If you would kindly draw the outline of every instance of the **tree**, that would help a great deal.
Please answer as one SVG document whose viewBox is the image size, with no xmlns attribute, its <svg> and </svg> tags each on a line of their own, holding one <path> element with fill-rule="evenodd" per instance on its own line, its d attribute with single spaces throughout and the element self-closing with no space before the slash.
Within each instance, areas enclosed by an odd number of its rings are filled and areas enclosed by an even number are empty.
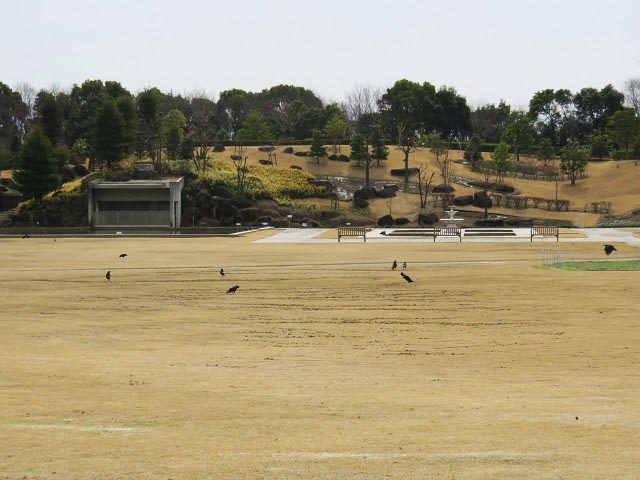
<svg viewBox="0 0 640 480">
<path fill-rule="evenodd" d="M 326 124 L 324 128 L 324 133 L 327 138 L 331 141 L 334 154 L 340 153 L 340 142 L 346 137 L 347 127 L 345 122 L 340 117 L 336 115 L 331 118 Z"/>
<path fill-rule="evenodd" d="M 57 187 L 60 188 L 64 180 L 64 173 L 65 167 L 69 162 L 71 156 L 69 148 L 65 145 L 59 145 L 54 148 L 52 156 L 53 161 L 56 168 L 56 174 L 58 178 L 58 183 Z"/>
<path fill-rule="evenodd" d="M 607 133 L 612 141 L 620 147 L 624 153 L 624 158 L 630 158 L 632 148 L 640 137 L 640 120 L 633 108 L 625 108 L 612 115 L 607 124 Z"/>
<path fill-rule="evenodd" d="M 124 147 L 124 121 L 120 112 L 117 108 L 115 102 L 110 98 L 106 98 L 97 113 L 95 123 L 95 129 L 94 150 L 98 163 L 102 167 L 106 166 L 110 167 L 122 158 Z"/>
<path fill-rule="evenodd" d="M 326 157 L 327 151 L 323 141 L 322 134 L 319 130 L 315 129 L 317 130 L 313 130 L 312 137 L 312 142 L 310 150 L 310 154 L 314 157 L 317 163 L 319 163 L 321 157 Z"/>
<path fill-rule="evenodd" d="M 454 88 L 441 87 L 434 95 L 433 108 L 431 114 L 427 111 L 423 120 L 423 128 L 428 127 L 438 132 L 444 137 L 456 139 L 470 130 L 470 110 L 466 103 L 466 99 L 458 94 Z"/>
<path fill-rule="evenodd" d="M 0 159 L 5 155 L 13 158 L 17 152 L 22 139 L 23 130 L 22 127 L 26 122 L 28 111 L 28 107 L 22 100 L 18 92 L 14 92 L 8 85 L 0 82 Z"/>
<path fill-rule="evenodd" d="M 17 169 L 13 172 L 13 177 L 23 195 L 27 198 L 33 198 L 39 203 L 45 194 L 55 189 L 58 183 L 56 172 L 56 167 L 53 157 L 53 147 L 50 141 L 46 136 L 41 128 L 35 127 L 27 136 L 23 145 L 20 151 Z"/>
<path fill-rule="evenodd" d="M 498 182 L 502 182 L 506 173 L 513 171 L 514 165 L 509 152 L 511 147 L 506 143 L 500 142 L 496 147 L 491 159 L 488 163 L 489 168 L 493 170 L 496 176 Z"/>
<path fill-rule="evenodd" d="M 554 146 L 559 146 L 565 145 L 569 139 L 573 115 L 573 96 L 569 90 L 563 89 L 557 90 L 548 89 L 536 92 L 530 101 L 528 114 L 533 121 L 536 132 L 539 137 L 549 138 Z"/>
<path fill-rule="evenodd" d="M 240 129 L 234 138 L 240 143 L 253 142 L 270 142 L 274 140 L 274 136 L 268 123 L 260 112 L 255 110 L 248 113 L 245 118 Z"/>
<path fill-rule="evenodd" d="M 162 93 L 156 88 L 150 88 L 138 94 L 137 101 L 138 116 L 140 129 L 140 139 L 142 150 L 146 150 L 155 166 L 157 171 L 161 171 L 162 167 L 162 137 L 160 129 L 161 119 L 161 109 Z"/>
<path fill-rule="evenodd" d="M 357 134 L 353 136 L 350 146 L 351 146 L 351 159 L 355 159 L 360 167 L 363 161 L 364 162 L 365 170 L 365 187 L 369 187 L 370 181 L 370 167 L 372 160 L 369 150 L 369 147 L 363 134 Z"/>
<path fill-rule="evenodd" d="M 371 137 L 371 155 L 372 159 L 377 161 L 377 165 L 381 167 L 381 161 L 388 159 L 388 150 L 386 146 L 384 137 L 382 131 L 380 127 L 376 127 L 373 131 Z"/>
<path fill-rule="evenodd" d="M 416 150 L 416 134 L 415 130 L 410 130 L 407 124 L 403 123 L 398 123 L 398 132 L 397 136 L 398 140 L 398 148 L 403 152 L 404 174 L 404 182 L 408 184 L 409 178 L 409 155 Z"/>
<path fill-rule="evenodd" d="M 589 152 L 588 147 L 580 145 L 576 142 L 572 142 L 563 149 L 561 155 L 560 168 L 562 172 L 569 176 L 571 186 L 576 184 L 575 182 L 578 175 L 584 172 L 589 158 Z"/>
<path fill-rule="evenodd" d="M 498 143 L 502 137 L 502 133 L 507 123 L 511 109 L 504 101 L 500 101 L 499 106 L 491 105 L 484 105 L 471 112 L 470 117 L 470 123 L 473 134 L 477 135 L 484 141 L 490 143 Z"/>
<path fill-rule="evenodd" d="M 549 162 L 555 158 L 555 151 L 552 144 L 550 139 L 546 138 L 542 138 L 539 143 L 538 148 L 536 154 L 537 159 L 542 162 L 545 167 L 548 167 Z"/>
<path fill-rule="evenodd" d="M 43 130 L 44 134 L 48 137 L 52 144 L 55 145 L 61 140 L 63 131 L 63 112 L 55 96 L 48 92 L 42 91 L 36 96 L 35 106 L 37 118 L 39 124 Z"/>
<path fill-rule="evenodd" d="M 477 170 L 478 166 L 482 161 L 482 142 L 481 138 L 477 135 L 473 135 L 469 141 L 466 149 L 464 153 L 464 159 L 470 163 L 472 170 Z"/>
<path fill-rule="evenodd" d="M 625 83 L 625 104 L 629 107 L 633 108 L 636 112 L 636 114 L 640 116 L 640 77 L 636 77 L 628 79 Z"/>
<path fill-rule="evenodd" d="M 171 109 L 165 115 L 162 120 L 162 132 L 164 136 L 164 142 L 170 159 L 175 160 L 177 159 L 181 144 L 183 140 L 184 130 L 186 123 L 186 119 L 183 113 L 179 110 L 175 109 Z"/>
<path fill-rule="evenodd" d="M 427 145 L 429 148 L 431 153 L 435 155 L 436 159 L 435 162 L 438 167 L 444 185 L 449 185 L 452 173 L 451 168 L 451 160 L 449 157 L 449 153 L 450 149 L 448 140 L 444 139 L 436 132 L 433 132 L 427 136 Z"/>
<path fill-rule="evenodd" d="M 201 95 L 192 97 L 190 101 L 190 114 L 187 118 L 186 136 L 185 143 L 183 150 L 188 147 L 186 158 L 192 159 L 197 172 L 205 173 L 208 165 L 209 152 L 212 144 L 214 143 L 216 135 L 217 119 L 215 113 L 215 103 L 202 93 Z"/>
<path fill-rule="evenodd" d="M 593 133 L 604 131 L 609 118 L 617 111 L 623 108 L 624 94 L 614 89 L 610 84 L 598 91 L 596 88 L 584 88 L 575 94 L 573 101 L 575 106 L 575 113 L 578 129 L 577 133 L 580 140 L 584 140 Z"/>
<path fill-rule="evenodd" d="M 572 142 L 562 149 L 562 153 L 560 155 L 560 170 L 570 178 L 571 185 L 575 185 L 577 176 L 585 171 L 585 169 L 589 160 L 589 151 L 588 147 L 581 145 L 576 142 Z"/>
<path fill-rule="evenodd" d="M 606 135 L 601 133 L 596 133 L 591 136 L 590 139 L 591 156 L 597 158 L 601 160 L 609 155 L 609 147 Z"/>
<path fill-rule="evenodd" d="M 520 152 L 528 149 L 534 144 L 534 130 L 530 119 L 526 113 L 519 111 L 513 111 L 510 115 L 502 136 L 502 142 L 509 144 L 513 150 L 516 156 L 516 162 L 520 162 Z"/>
<path fill-rule="evenodd" d="M 365 139 L 364 135 L 360 134 L 355 134 L 350 142 L 351 152 L 350 158 L 357 161 L 358 168 L 360 167 L 362 162 L 368 155 L 368 146 Z"/>
</svg>

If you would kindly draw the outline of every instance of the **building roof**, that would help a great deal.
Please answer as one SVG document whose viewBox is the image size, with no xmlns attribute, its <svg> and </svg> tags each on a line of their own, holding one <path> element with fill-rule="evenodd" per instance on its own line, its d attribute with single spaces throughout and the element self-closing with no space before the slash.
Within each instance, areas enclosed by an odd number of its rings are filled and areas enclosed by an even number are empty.
<svg viewBox="0 0 640 480">
<path fill-rule="evenodd" d="M 173 183 L 181 185 L 184 183 L 184 177 L 179 178 L 147 180 L 136 179 L 117 181 L 96 181 L 90 183 L 90 189 L 156 189 L 160 188 L 169 189 Z"/>
</svg>

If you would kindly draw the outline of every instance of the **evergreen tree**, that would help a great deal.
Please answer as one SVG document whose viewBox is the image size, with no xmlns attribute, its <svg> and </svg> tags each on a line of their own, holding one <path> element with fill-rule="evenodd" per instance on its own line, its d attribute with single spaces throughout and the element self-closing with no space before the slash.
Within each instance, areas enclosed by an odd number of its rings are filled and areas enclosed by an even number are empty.
<svg viewBox="0 0 640 480">
<path fill-rule="evenodd" d="M 94 147 L 94 151 L 100 165 L 105 165 L 110 166 L 121 159 L 123 154 L 125 141 L 124 128 L 124 120 L 114 101 L 110 98 L 106 98 L 97 113 L 96 118 Z"/>
<path fill-rule="evenodd" d="M 56 167 L 53 155 L 53 147 L 50 141 L 46 136 L 41 128 L 35 127 L 32 131 L 26 138 L 24 143 L 20 151 L 17 169 L 13 172 L 13 177 L 23 195 L 27 198 L 33 198 L 39 202 L 45 194 L 55 189 L 58 181 L 56 173 Z"/>
<path fill-rule="evenodd" d="M 386 146 L 384 137 L 382 131 L 380 127 L 375 127 L 372 133 L 371 138 L 371 155 L 372 159 L 376 160 L 379 167 L 382 161 L 388 159 L 388 150 Z"/>
<path fill-rule="evenodd" d="M 574 185 L 578 175 L 584 171 L 588 162 L 589 156 L 589 151 L 588 147 L 580 145 L 573 141 L 564 148 L 561 154 L 560 169 L 561 167 L 562 172 L 568 175 L 570 180 L 570 184 Z"/>
<path fill-rule="evenodd" d="M 318 164 L 321 157 L 326 157 L 327 151 L 323 141 L 322 134 L 319 130 L 313 130 L 312 137 L 312 144 L 310 149 L 310 153 L 315 159 Z"/>
</svg>

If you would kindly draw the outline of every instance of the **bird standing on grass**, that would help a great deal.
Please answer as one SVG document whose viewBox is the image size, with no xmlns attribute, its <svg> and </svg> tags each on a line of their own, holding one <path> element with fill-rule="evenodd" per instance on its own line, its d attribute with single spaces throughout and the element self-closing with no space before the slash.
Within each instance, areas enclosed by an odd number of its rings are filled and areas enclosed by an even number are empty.
<svg viewBox="0 0 640 480">
<path fill-rule="evenodd" d="M 127 253 L 121 253 L 119 256 L 120 259 L 126 259 L 124 258 L 128 256 Z"/>
<path fill-rule="evenodd" d="M 613 245 L 607 244 L 605 245 L 604 246 L 604 250 L 606 254 L 606 255 L 610 255 L 613 251 L 617 251 L 615 247 Z"/>
<path fill-rule="evenodd" d="M 108 283 L 111 279 L 111 272 L 109 271 L 107 271 L 105 275 L 105 278 Z"/>
<path fill-rule="evenodd" d="M 239 287 L 240 286 L 236 285 L 229 288 L 226 293 L 229 294 L 235 294 Z"/>
<path fill-rule="evenodd" d="M 225 273 L 223 268 L 221 268 L 219 272 L 221 276 L 225 276 Z"/>
<path fill-rule="evenodd" d="M 391 269 L 394 270 L 396 270 L 397 266 L 397 262 L 395 259 L 392 264 L 392 265 Z"/>
</svg>

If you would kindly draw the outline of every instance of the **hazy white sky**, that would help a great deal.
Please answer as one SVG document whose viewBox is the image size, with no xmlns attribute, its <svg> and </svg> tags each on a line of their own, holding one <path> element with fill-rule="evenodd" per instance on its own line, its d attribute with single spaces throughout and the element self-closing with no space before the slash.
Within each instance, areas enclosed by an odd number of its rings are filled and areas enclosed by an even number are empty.
<svg viewBox="0 0 640 480">
<path fill-rule="evenodd" d="M 389 0 L 320 0 L 312 3 L 301 0 L 49 0 L 0 0 L 3 21 L 0 31 L 0 81 L 14 87 L 20 82 L 27 82 L 39 89 L 55 86 L 66 89 L 87 79 L 116 80 L 134 93 L 151 86 L 181 94 L 199 90 L 217 99 L 220 92 L 235 87 L 255 92 L 282 83 L 310 88 L 325 101 L 340 101 L 358 85 L 385 89 L 401 78 L 455 88 L 471 106 L 505 100 L 512 105 L 526 107 L 534 92 L 547 88 L 578 90 L 584 87 L 601 88 L 609 83 L 623 92 L 626 79 L 640 76 L 640 1 L 636 0 Z"/>
</svg>

